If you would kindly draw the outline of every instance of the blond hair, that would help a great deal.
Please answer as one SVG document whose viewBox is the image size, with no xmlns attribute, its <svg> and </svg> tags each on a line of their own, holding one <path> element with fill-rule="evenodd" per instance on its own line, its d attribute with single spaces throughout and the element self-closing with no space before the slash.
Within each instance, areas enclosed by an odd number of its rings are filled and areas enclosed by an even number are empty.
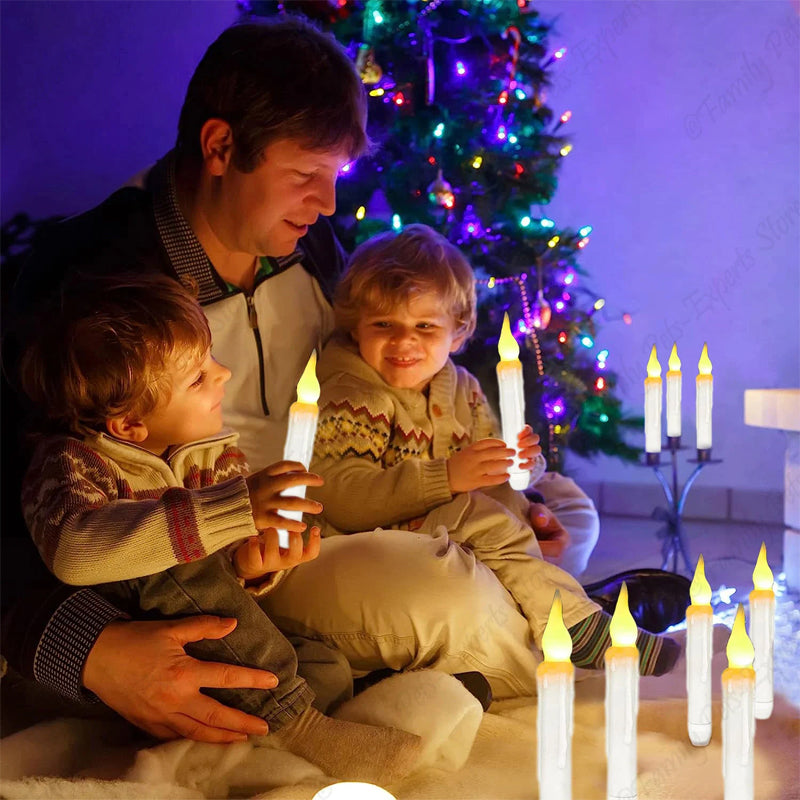
<svg viewBox="0 0 800 800">
<path fill-rule="evenodd" d="M 362 243 L 353 253 L 346 272 L 335 293 L 334 304 L 337 325 L 346 332 L 354 331 L 364 311 L 384 314 L 399 305 L 406 304 L 416 295 L 428 291 L 436 292 L 455 322 L 457 335 L 463 336 L 465 342 L 476 328 L 476 299 L 473 271 L 461 251 L 440 234 L 424 224 L 410 224 L 400 233 L 390 232 L 380 234 Z"/>
<path fill-rule="evenodd" d="M 169 360 L 176 354 L 186 361 L 203 358 L 211 343 L 211 334 L 204 314 L 194 297 L 174 279 L 158 274 L 143 275 L 134 274 L 109 277 L 77 276 L 67 281 L 56 298 L 41 312 L 36 334 L 23 353 L 20 365 L 20 380 L 23 391 L 36 405 L 45 427 L 80 435 L 105 429 L 107 419 L 130 414 L 140 418 L 154 410 L 161 401 L 168 401 L 172 386 Z"/>
</svg>

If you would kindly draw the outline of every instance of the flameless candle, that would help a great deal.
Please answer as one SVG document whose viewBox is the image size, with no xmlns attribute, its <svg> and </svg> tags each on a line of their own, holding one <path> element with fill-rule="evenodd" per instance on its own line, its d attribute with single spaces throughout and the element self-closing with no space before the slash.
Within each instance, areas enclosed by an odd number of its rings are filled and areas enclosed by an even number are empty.
<svg viewBox="0 0 800 800">
<path fill-rule="evenodd" d="M 505 313 L 498 348 L 500 359 L 496 369 L 497 373 L 503 439 L 508 447 L 514 449 L 515 454 L 510 472 L 510 485 L 513 489 L 521 491 L 527 489 L 530 482 L 530 471 L 520 469 L 520 460 L 517 453 L 518 447 L 518 437 L 525 424 L 525 405 L 522 367 L 519 357 L 519 347 L 511 332 L 508 314 Z"/>
<path fill-rule="evenodd" d="M 605 651 L 606 692 L 605 701 L 606 726 L 607 800 L 627 800 L 637 797 L 637 724 L 639 689 L 639 654 L 636 646 L 637 628 L 629 609 L 627 584 L 623 583 L 610 626 L 612 646 Z"/>
<path fill-rule="evenodd" d="M 312 457 L 318 418 L 318 408 L 317 403 L 320 393 L 320 387 L 315 372 L 317 355 L 314 349 L 297 385 L 297 401 L 290 406 L 288 424 L 283 459 L 301 462 L 307 470 Z M 305 497 L 306 486 L 297 486 L 285 490 L 281 496 Z M 287 530 L 278 530 L 279 546 L 283 548 L 289 548 L 289 539 Z M 301 520 L 302 512 L 285 510 L 281 514 L 290 519 Z"/>
<path fill-rule="evenodd" d="M 556 590 L 549 616 L 542 638 L 544 660 L 537 668 L 537 720 L 539 796 L 541 800 L 570 800 L 572 779 L 572 751 L 574 688 L 574 668 L 570 660 L 573 642 L 563 621 L 560 591 Z"/>
<path fill-rule="evenodd" d="M 722 768 L 724 783 L 724 800 L 754 800 L 754 748 L 755 718 L 754 713 L 755 671 L 752 667 L 754 656 L 754 648 L 745 630 L 744 611 L 741 603 L 738 608 L 732 631 L 726 649 L 729 665 L 722 673 Z"/>
<path fill-rule="evenodd" d="M 698 366 L 699 373 L 696 379 L 696 411 L 697 451 L 710 450 L 712 445 L 712 420 L 713 388 L 712 365 L 708 355 L 707 344 L 704 343 Z"/>
<path fill-rule="evenodd" d="M 341 782 L 325 787 L 315 794 L 312 800 L 395 800 L 394 796 L 384 789 L 376 785 L 360 782 Z"/>
<path fill-rule="evenodd" d="M 666 406 L 667 436 L 673 438 L 679 438 L 681 434 L 681 406 L 682 384 L 681 363 L 677 353 L 677 347 L 675 342 L 668 360 L 668 370 L 666 374 Z"/>
<path fill-rule="evenodd" d="M 773 589 L 773 574 L 767 562 L 765 542 L 762 544 L 753 574 L 754 590 L 749 594 L 750 606 L 749 635 L 755 650 L 754 667 L 756 676 L 755 697 L 755 718 L 760 719 L 770 718 L 773 708 L 773 667 L 775 608 L 775 595 Z"/>
<path fill-rule="evenodd" d="M 647 377 L 644 383 L 645 399 L 644 403 L 645 421 L 645 447 L 646 453 L 660 454 L 661 448 L 661 431 L 662 391 L 661 368 L 657 359 L 656 346 L 653 345 L 647 367 Z"/>
<path fill-rule="evenodd" d="M 709 743 L 712 731 L 711 710 L 711 672 L 713 621 L 713 613 L 710 603 L 712 592 L 704 573 L 704 559 L 700 554 L 690 589 L 691 604 L 687 610 L 686 620 L 687 628 L 686 651 L 686 679 L 688 706 L 687 723 L 689 738 L 694 746 L 704 746 Z"/>
</svg>

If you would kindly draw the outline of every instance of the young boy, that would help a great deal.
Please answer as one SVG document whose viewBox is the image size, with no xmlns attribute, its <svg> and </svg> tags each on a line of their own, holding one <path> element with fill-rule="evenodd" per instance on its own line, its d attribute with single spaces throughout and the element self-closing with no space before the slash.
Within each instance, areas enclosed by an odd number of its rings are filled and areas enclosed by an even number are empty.
<svg viewBox="0 0 800 800">
<path fill-rule="evenodd" d="M 325 348 L 318 365 L 321 390 L 319 422 L 312 467 L 326 482 L 308 493 L 324 503 L 323 535 L 346 533 L 382 526 L 431 534 L 443 524 L 452 539 L 469 548 L 479 560 L 492 569 L 511 594 L 529 622 L 534 641 L 539 647 L 555 590 L 560 588 L 565 622 L 573 639 L 572 662 L 581 667 L 602 668 L 604 651 L 610 643 L 610 616 L 601 611 L 572 576 L 544 560 L 529 520 L 529 500 L 507 484 L 512 451 L 495 434 L 499 427 L 476 379 L 449 358 L 462 347 L 475 328 L 475 295 L 472 269 L 458 249 L 426 225 L 409 225 L 400 234 L 386 233 L 364 243 L 354 252 L 347 273 L 337 289 L 334 306 L 339 332 Z M 674 640 L 639 631 L 640 673 L 660 675 L 672 668 L 681 649 Z M 531 469 L 534 482 L 542 474 L 543 464 L 537 437 L 527 425 L 517 442 L 523 468 Z"/>
<path fill-rule="evenodd" d="M 321 511 L 319 503 L 299 498 L 283 498 L 280 492 L 294 485 L 319 485 L 322 481 L 295 462 L 280 462 L 250 476 L 235 433 L 223 430 L 221 403 L 231 372 L 212 358 L 210 330 L 200 306 L 176 281 L 163 275 L 73 279 L 41 321 L 39 334 L 23 355 L 20 368 L 22 387 L 41 412 L 47 428 L 55 433 L 38 442 L 23 488 L 23 512 L 45 565 L 63 582 L 81 585 L 99 584 L 95 591 L 139 618 L 170 618 L 207 613 L 237 618 L 237 628 L 222 640 L 207 640 L 186 647 L 196 657 L 271 670 L 291 668 L 279 691 L 219 690 L 212 694 L 229 705 L 267 720 L 283 746 L 338 777 L 387 783 L 404 775 L 416 757 L 420 739 L 406 732 L 332 720 L 310 707 L 314 694 L 298 674 L 293 647 L 278 633 L 256 599 L 280 580 L 284 570 L 317 557 L 320 531 L 313 527 L 306 547 L 300 534 L 306 525 L 282 518 L 278 510 Z M 278 549 L 276 524 L 289 530 L 292 540 L 288 552 Z M 283 646 L 266 646 L 277 637 Z"/>
</svg>

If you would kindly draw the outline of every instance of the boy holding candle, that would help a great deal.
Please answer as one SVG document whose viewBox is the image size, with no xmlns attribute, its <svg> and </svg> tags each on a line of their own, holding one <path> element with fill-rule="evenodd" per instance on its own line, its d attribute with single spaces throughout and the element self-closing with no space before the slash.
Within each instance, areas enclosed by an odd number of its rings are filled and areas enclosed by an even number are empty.
<svg viewBox="0 0 800 800">
<path fill-rule="evenodd" d="M 416 757 L 420 738 L 402 731 L 332 720 L 311 707 L 313 692 L 296 670 L 297 660 L 292 644 L 279 634 L 258 602 L 291 567 L 318 557 L 319 528 L 312 528 L 307 546 L 302 543 L 303 523 L 278 515 L 279 511 L 319 512 L 320 504 L 304 498 L 280 496 L 288 488 L 322 483 L 298 463 L 285 460 L 250 475 L 234 432 L 223 430 L 221 404 L 231 372 L 211 357 L 211 334 L 201 307 L 177 282 L 163 275 L 76 279 L 65 284 L 55 303 L 42 309 L 38 331 L 21 357 L 21 386 L 43 416 L 40 428 L 51 433 L 38 442 L 23 487 L 23 514 L 46 566 L 64 583 L 93 586 L 101 596 L 132 615 L 168 619 L 186 615 L 209 614 L 235 617 L 239 624 L 227 637 L 187 647 L 197 658 L 283 672 L 268 692 L 244 688 L 211 692 L 212 696 L 247 714 L 263 718 L 286 749 L 315 763 L 330 776 L 387 783 L 405 775 Z M 280 551 L 275 524 L 292 532 L 289 550 Z"/>
<path fill-rule="evenodd" d="M 499 427 L 475 377 L 449 359 L 467 340 L 475 328 L 475 290 L 472 270 L 459 250 L 426 225 L 409 225 L 400 233 L 385 233 L 365 242 L 355 252 L 333 301 L 339 330 L 324 349 L 317 369 L 321 385 L 320 414 L 312 468 L 326 481 L 310 493 L 324 503 L 323 534 L 351 533 L 373 527 L 392 527 L 433 535 L 444 525 L 451 539 L 461 544 L 495 572 L 527 617 L 535 643 L 540 646 L 555 589 L 561 589 L 564 619 L 573 640 L 573 663 L 586 668 L 603 668 L 602 656 L 610 641 L 610 616 L 600 610 L 571 575 L 544 560 L 531 523 L 532 505 L 523 493 L 510 489 L 508 471 L 513 453 L 495 434 Z M 639 631 L 641 674 L 662 674 L 672 668 L 681 649 L 674 640 Z M 533 484 L 545 470 L 537 437 L 527 425 L 517 441 L 522 470 L 531 470 Z"/>
</svg>

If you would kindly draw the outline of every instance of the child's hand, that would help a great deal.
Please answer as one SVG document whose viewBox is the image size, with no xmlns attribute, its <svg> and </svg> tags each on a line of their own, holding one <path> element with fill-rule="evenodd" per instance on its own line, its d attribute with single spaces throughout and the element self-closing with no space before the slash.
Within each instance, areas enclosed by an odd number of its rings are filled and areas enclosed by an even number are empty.
<svg viewBox="0 0 800 800">
<path fill-rule="evenodd" d="M 570 540 L 569 534 L 553 513 L 543 504 L 532 502 L 529 507 L 529 517 L 543 556 L 547 561 L 558 563 L 562 555 L 569 544 Z"/>
<path fill-rule="evenodd" d="M 488 438 L 479 441 L 461 450 L 447 459 L 447 471 L 450 490 L 453 494 L 503 484 L 509 477 L 508 471 L 511 465 L 514 451 L 506 447 L 504 440 Z"/>
<path fill-rule="evenodd" d="M 532 470 L 535 458 L 543 451 L 539 445 L 540 437 L 534 433 L 532 429 L 529 425 L 525 425 L 518 437 L 518 453 L 520 460 L 520 468 L 523 470 Z"/>
<path fill-rule="evenodd" d="M 237 574 L 246 580 L 255 580 L 269 573 L 291 568 L 300 564 L 314 559 L 318 556 L 320 548 L 320 529 L 314 525 L 310 531 L 308 543 L 304 544 L 302 534 L 295 532 L 289 534 L 289 549 L 280 549 L 277 529 L 267 528 L 257 536 L 253 536 L 244 541 L 236 550 L 233 561 Z"/>
<path fill-rule="evenodd" d="M 271 527 L 284 529 L 290 532 L 303 532 L 306 527 L 306 523 L 281 516 L 278 511 L 299 511 L 303 513 L 318 514 L 322 509 L 322 504 L 309 499 L 297 497 L 283 497 L 280 493 L 289 488 L 299 486 L 319 486 L 323 484 L 323 480 L 320 476 L 306 471 L 301 462 L 281 461 L 247 477 L 246 480 L 256 528 L 262 530 Z"/>
</svg>

